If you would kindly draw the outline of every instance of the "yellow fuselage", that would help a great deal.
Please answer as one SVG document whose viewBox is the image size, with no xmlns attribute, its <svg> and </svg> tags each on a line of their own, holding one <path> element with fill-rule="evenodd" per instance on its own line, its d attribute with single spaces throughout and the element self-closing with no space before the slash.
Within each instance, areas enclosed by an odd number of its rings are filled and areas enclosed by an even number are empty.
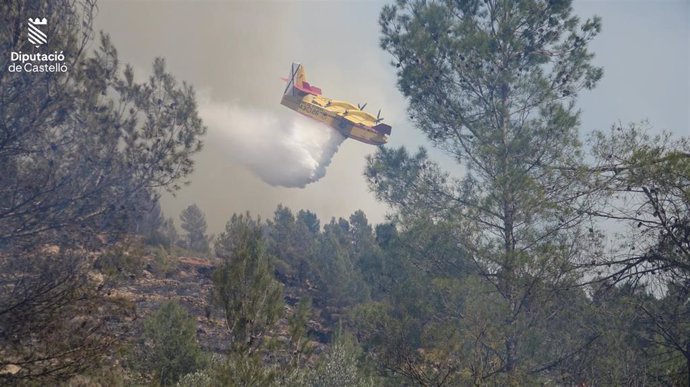
<svg viewBox="0 0 690 387">
<path fill-rule="evenodd" d="M 345 136 L 355 139 L 368 144 L 377 145 L 381 145 L 387 143 L 387 136 L 373 129 L 377 123 L 376 117 L 347 102 L 334 100 L 318 95 L 303 93 L 295 95 L 284 94 L 281 103 L 281 104 L 304 115 L 324 123 L 337 130 Z"/>
</svg>

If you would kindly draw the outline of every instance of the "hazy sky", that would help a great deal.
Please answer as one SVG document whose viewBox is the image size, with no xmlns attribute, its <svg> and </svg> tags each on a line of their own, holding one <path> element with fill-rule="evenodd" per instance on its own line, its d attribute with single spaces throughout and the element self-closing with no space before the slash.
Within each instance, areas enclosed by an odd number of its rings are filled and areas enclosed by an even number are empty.
<svg viewBox="0 0 690 387">
<path fill-rule="evenodd" d="M 284 83 L 278 78 L 286 76 L 293 61 L 304 63 L 309 82 L 322 88 L 324 95 L 353 102 L 368 102 L 367 110 L 383 109 L 382 115 L 393 128 L 390 145 L 414 148 L 427 143 L 406 119 L 405 102 L 395 86 L 394 68 L 389 65 L 390 57 L 379 48 L 378 14 L 385 1 L 232 1 L 224 2 L 100 1 L 96 27 L 110 34 L 123 62 L 132 64 L 140 77 L 147 76 L 153 59 L 158 56 L 166 57 L 170 73 L 194 86 L 202 97 L 200 104 L 211 103 L 239 107 L 267 113 L 287 122 L 296 114 L 279 104 Z M 619 120 L 625 123 L 647 119 L 656 128 L 669 130 L 679 135 L 690 135 L 690 1 L 576 1 L 574 7 L 582 18 L 597 14 L 603 18 L 603 31 L 591 46 L 596 55 L 595 64 L 604 67 L 604 77 L 597 88 L 580 96 L 579 105 L 582 110 L 582 131 L 606 128 Z M 303 208 L 315 211 L 325 223 L 332 217 L 346 217 L 358 209 L 363 209 L 372 222 L 383 221 L 387 209 L 368 190 L 363 174 L 366 156 L 377 148 L 351 140 L 345 140 L 329 166 L 325 177 L 303 189 L 271 187 L 234 160 L 222 138 L 210 132 L 203 151 L 196 156 L 197 164 L 190 185 L 163 201 L 164 212 L 177 220 L 181 209 L 195 202 L 206 212 L 210 232 L 219 232 L 232 213 L 248 211 L 269 218 L 279 202 L 295 210 Z"/>
</svg>

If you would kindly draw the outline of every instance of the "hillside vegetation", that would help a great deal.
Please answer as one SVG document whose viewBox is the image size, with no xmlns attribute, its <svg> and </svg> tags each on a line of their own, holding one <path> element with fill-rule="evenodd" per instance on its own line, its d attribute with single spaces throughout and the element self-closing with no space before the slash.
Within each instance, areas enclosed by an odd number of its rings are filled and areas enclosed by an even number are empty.
<svg viewBox="0 0 690 387">
<path fill-rule="evenodd" d="M 163 192 L 176 193 L 190 176 L 205 133 L 193 88 L 167 72 L 164 58 L 156 58 L 146 81 L 138 82 L 132 67 L 121 63 L 115 47 L 105 32 L 96 38 L 91 26 L 95 5 L 92 1 L 0 2 L 0 47 L 9 52 L 33 49 L 22 36 L 23 21 L 33 14 L 53 19 L 47 50 L 63 50 L 69 72 L 19 73 L 0 66 L 0 384 L 26 386 L 498 386 L 688 385 L 690 378 L 690 141 L 667 133 L 653 136 L 651 124 L 613 125 L 610 130 L 579 133 L 578 92 L 594 88 L 603 75 L 588 46 L 601 29 L 601 20 L 576 17 L 569 0 L 399 1 L 380 10 L 381 48 L 389 53 L 414 128 L 455 162 L 436 163 L 425 149 L 380 147 L 368 158 L 364 176 L 373 195 L 391 209 L 386 223 L 370 224 L 363 210 L 344 218 L 320 219 L 311 210 L 280 207 L 266 220 L 247 213 L 232 215 L 221 234 L 209 237 L 204 211 L 194 203 L 179 214 L 163 214 L 158 201 Z"/>
</svg>

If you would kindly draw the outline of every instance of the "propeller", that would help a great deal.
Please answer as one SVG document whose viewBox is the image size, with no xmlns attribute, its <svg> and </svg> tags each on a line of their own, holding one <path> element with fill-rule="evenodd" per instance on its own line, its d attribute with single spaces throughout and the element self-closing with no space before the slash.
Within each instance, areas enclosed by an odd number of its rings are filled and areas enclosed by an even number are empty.
<svg viewBox="0 0 690 387">
<path fill-rule="evenodd" d="M 361 105 L 359 104 L 357 105 L 359 110 L 361 111 L 362 110 L 366 107 L 367 103 L 365 101 L 365 103 Z"/>
<path fill-rule="evenodd" d="M 382 117 L 380 117 L 381 111 L 381 109 L 379 109 L 377 114 L 376 121 L 377 124 L 382 121 L 385 119 Z"/>
</svg>

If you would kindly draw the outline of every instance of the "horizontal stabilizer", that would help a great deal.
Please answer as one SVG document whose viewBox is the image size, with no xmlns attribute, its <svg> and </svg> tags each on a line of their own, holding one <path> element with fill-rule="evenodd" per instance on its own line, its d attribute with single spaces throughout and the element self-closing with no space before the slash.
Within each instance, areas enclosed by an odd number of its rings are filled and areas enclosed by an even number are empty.
<svg viewBox="0 0 690 387">
<path fill-rule="evenodd" d="M 315 86 L 310 85 L 307 81 L 303 81 L 301 85 L 296 84 L 295 87 L 299 90 L 306 93 L 316 95 L 321 95 L 321 89 Z"/>
</svg>

